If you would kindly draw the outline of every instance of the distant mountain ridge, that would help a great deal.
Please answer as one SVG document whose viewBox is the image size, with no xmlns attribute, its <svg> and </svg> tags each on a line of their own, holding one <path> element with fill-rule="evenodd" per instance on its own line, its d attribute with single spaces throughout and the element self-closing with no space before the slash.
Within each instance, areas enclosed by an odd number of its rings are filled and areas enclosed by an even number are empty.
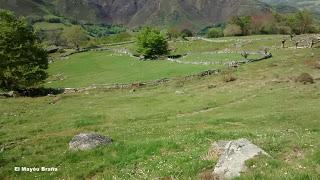
<svg viewBox="0 0 320 180">
<path fill-rule="evenodd" d="M 117 24 L 122 24 L 131 27 L 136 27 L 148 24 L 159 26 L 166 26 L 182 28 L 188 27 L 191 29 L 198 29 L 211 24 L 227 21 L 230 17 L 237 15 L 251 15 L 269 13 L 269 6 L 266 4 L 256 0 L 0 0 L 0 8 L 10 9 L 21 15 L 46 15 L 52 13 L 71 18 L 76 20 L 94 23 Z"/>
<path fill-rule="evenodd" d="M 286 7 L 291 7 L 302 10 L 305 9 L 312 11 L 316 16 L 320 17 L 320 0 L 259 0 L 266 3 L 267 3 L 276 7 L 283 7 L 288 6 Z"/>
</svg>

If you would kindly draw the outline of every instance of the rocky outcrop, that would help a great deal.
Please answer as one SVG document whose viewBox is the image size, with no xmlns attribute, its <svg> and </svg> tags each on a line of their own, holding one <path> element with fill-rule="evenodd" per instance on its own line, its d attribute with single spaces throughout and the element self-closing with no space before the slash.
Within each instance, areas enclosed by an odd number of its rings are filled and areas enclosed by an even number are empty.
<svg viewBox="0 0 320 180">
<path fill-rule="evenodd" d="M 69 145 L 69 149 L 72 150 L 88 150 L 93 149 L 100 146 L 104 145 L 111 144 L 113 140 L 109 137 L 93 133 L 81 133 L 81 134 L 74 136 L 72 140 L 70 141 Z"/>
<path fill-rule="evenodd" d="M 227 141 L 218 141 L 214 143 L 209 151 L 208 155 L 205 159 L 214 159 L 217 157 L 219 157 L 218 163 L 216 165 L 212 173 L 212 177 L 217 177 L 217 179 L 231 179 L 240 176 L 240 173 L 246 171 L 245 161 L 253 158 L 259 155 L 268 155 L 266 152 L 246 139 L 237 139 L 239 140 Z"/>
</svg>

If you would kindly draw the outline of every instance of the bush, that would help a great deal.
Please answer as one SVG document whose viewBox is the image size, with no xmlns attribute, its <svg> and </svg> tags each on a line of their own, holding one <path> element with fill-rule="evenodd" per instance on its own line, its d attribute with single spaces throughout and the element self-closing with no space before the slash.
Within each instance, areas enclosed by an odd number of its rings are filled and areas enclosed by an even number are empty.
<svg viewBox="0 0 320 180">
<path fill-rule="evenodd" d="M 223 32 L 224 36 L 238 36 L 242 35 L 242 31 L 240 26 L 232 24 L 228 24 L 224 30 Z"/>
<path fill-rule="evenodd" d="M 47 78 L 47 74 L 45 70 L 48 68 L 48 56 L 46 50 L 41 47 L 39 40 L 34 31 L 32 27 L 28 26 L 26 22 L 20 18 L 15 17 L 11 12 L 7 11 L 0 11 L 0 61 L 1 59 L 0 68 L 0 88 L 7 90 L 16 90 L 21 88 L 33 86 Z"/>
<path fill-rule="evenodd" d="M 63 23 L 63 21 L 60 17 L 54 16 L 45 16 L 44 19 L 46 22 L 53 23 Z"/>
<path fill-rule="evenodd" d="M 277 27 L 275 26 L 278 26 L 274 23 L 271 23 L 264 25 L 261 30 L 261 33 L 264 34 L 278 34 L 278 30 L 279 31 Z"/>
<path fill-rule="evenodd" d="M 305 84 L 312 84 L 314 83 L 314 79 L 310 74 L 306 73 L 303 73 L 296 78 L 296 82 L 299 82 Z"/>
<path fill-rule="evenodd" d="M 40 16 L 34 15 L 33 16 L 29 16 L 28 15 L 27 20 L 30 24 L 34 24 L 38 22 L 43 22 L 44 20 L 44 18 Z"/>
<path fill-rule="evenodd" d="M 89 35 L 93 37 L 97 37 L 99 38 L 113 34 L 115 34 L 122 33 L 126 31 L 125 27 L 116 25 L 97 25 L 87 24 L 83 26 L 86 31 L 87 31 Z"/>
<path fill-rule="evenodd" d="M 188 37 L 193 37 L 193 35 L 192 31 L 188 29 L 185 29 L 180 32 L 182 33 L 180 33 L 183 38 Z"/>
<path fill-rule="evenodd" d="M 98 40 L 100 43 L 107 44 L 116 43 L 130 41 L 132 38 L 131 34 L 127 33 L 128 32 L 124 32 L 122 33 L 111 35 L 106 36 Z"/>
<path fill-rule="evenodd" d="M 137 52 L 145 58 L 148 59 L 153 59 L 158 57 L 159 56 L 168 54 L 169 50 L 168 47 L 168 43 L 164 34 L 157 30 L 149 27 L 147 27 L 142 30 L 137 37 Z"/>
<path fill-rule="evenodd" d="M 292 34 L 292 29 L 288 26 L 279 26 L 278 28 L 277 26 L 278 32 L 279 34 L 283 34 L 288 35 Z"/>
<path fill-rule="evenodd" d="M 232 82 L 237 80 L 237 78 L 231 73 L 233 72 L 228 72 L 230 71 L 223 73 L 222 76 L 222 81 L 227 83 L 228 82 Z"/>
<path fill-rule="evenodd" d="M 179 31 L 180 30 L 174 29 L 176 28 L 172 28 L 168 30 L 167 34 L 168 38 L 172 40 L 175 39 L 179 38 L 180 34 L 181 35 Z"/>
<path fill-rule="evenodd" d="M 66 41 L 69 46 L 74 48 L 78 49 L 85 44 L 86 44 L 89 39 L 86 33 L 81 27 L 82 26 L 72 26 L 68 28 L 65 28 L 62 34 L 62 36 Z"/>
<path fill-rule="evenodd" d="M 207 35 L 208 38 L 216 38 L 223 37 L 224 36 L 223 31 L 221 28 L 212 28 L 208 30 Z"/>
</svg>

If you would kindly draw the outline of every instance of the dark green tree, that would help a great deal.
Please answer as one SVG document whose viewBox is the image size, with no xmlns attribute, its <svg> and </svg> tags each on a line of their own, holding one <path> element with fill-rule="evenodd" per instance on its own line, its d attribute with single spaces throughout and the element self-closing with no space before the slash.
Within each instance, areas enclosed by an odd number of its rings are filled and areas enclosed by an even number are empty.
<svg viewBox="0 0 320 180">
<path fill-rule="evenodd" d="M 137 39 L 137 52 L 143 56 L 147 59 L 154 59 L 158 57 L 159 56 L 168 54 L 169 50 L 168 47 L 168 43 L 166 39 L 166 36 L 163 34 L 158 30 L 148 27 L 146 27 L 138 34 Z"/>
<path fill-rule="evenodd" d="M 46 79 L 47 78 L 47 74 L 45 70 L 48 68 L 48 59 L 47 52 L 40 45 L 39 40 L 34 31 L 32 27 L 27 25 L 26 21 L 22 18 L 15 17 L 13 13 L 6 11 L 1 10 L 0 13 L 0 88 L 7 90 L 14 90 L 27 87 L 33 86 Z"/>
<path fill-rule="evenodd" d="M 185 30 L 182 30 L 180 34 L 181 34 L 182 38 L 191 37 L 193 37 L 193 32 L 192 31 L 188 29 L 183 29 Z"/>
</svg>

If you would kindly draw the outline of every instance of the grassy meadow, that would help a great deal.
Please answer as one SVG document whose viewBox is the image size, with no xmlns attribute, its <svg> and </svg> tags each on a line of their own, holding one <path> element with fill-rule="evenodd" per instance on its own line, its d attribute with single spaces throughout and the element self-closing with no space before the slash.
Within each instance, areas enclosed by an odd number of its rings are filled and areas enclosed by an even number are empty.
<svg viewBox="0 0 320 180">
<path fill-rule="evenodd" d="M 153 80 L 163 78 L 173 78 L 170 82 L 160 85 L 140 88 L 133 92 L 129 89 L 113 90 L 102 88 L 79 93 L 34 98 L 22 97 L 8 99 L 0 97 L 0 143 L 3 149 L 0 155 L 0 179 L 199 179 L 201 173 L 206 172 L 214 167 L 217 160 L 203 160 L 209 148 L 214 141 L 247 138 L 270 154 L 270 157 L 258 157 L 248 162 L 248 171 L 236 179 L 318 179 L 320 175 L 320 71 L 314 64 L 320 61 L 320 48 L 308 49 L 281 48 L 281 36 L 271 36 L 232 37 L 215 39 L 211 41 L 200 40 L 184 42 L 171 42 L 170 46 L 176 48 L 176 53 L 187 53 L 186 61 L 199 61 L 203 59 L 210 61 L 217 59 L 227 60 L 242 57 L 234 53 L 214 55 L 213 51 L 229 50 L 234 52 L 243 50 L 257 51 L 266 46 L 270 48 L 273 58 L 258 62 L 243 65 L 236 69 L 230 69 L 225 66 L 180 64 L 167 61 L 140 61 L 130 56 L 112 51 L 78 53 L 65 60 L 58 60 L 51 64 L 49 69 L 50 77 L 45 83 L 45 87 L 85 87 L 95 84 L 127 83 Z M 84 132 L 96 132 L 113 138 L 113 144 L 89 151 L 77 152 L 68 150 L 68 144 L 74 135 Z M 57 167 L 59 172 L 45 173 L 14 173 L 14 166 L 39 167 Z M 222 74 L 201 78 L 184 79 L 184 76 L 215 68 L 222 69 Z M 315 84 L 304 84 L 295 82 L 295 78 L 306 71 L 315 78 Z M 225 76 L 232 76 L 237 80 L 230 82 L 225 82 Z M 113 48 L 131 48 L 125 45 Z M 62 80 L 55 77 L 60 74 Z"/>
</svg>

